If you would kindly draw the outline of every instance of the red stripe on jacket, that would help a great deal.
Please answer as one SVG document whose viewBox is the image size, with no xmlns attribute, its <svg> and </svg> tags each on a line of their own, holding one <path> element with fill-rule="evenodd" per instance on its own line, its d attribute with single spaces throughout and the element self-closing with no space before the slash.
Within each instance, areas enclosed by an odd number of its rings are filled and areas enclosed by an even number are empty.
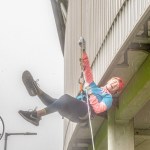
<svg viewBox="0 0 150 150">
<path fill-rule="evenodd" d="M 82 63 L 84 70 L 83 72 L 84 74 L 85 81 L 88 85 L 93 82 L 93 76 L 89 61 L 88 57 L 86 53 L 87 52 L 83 52 L 82 57 L 82 61 L 83 65 Z"/>
</svg>

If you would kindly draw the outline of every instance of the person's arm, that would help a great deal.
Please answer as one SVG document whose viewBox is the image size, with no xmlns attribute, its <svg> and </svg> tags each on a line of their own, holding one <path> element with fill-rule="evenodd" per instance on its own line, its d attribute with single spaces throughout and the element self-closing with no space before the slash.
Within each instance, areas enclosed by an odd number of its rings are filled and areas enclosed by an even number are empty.
<svg viewBox="0 0 150 150">
<path fill-rule="evenodd" d="M 81 49 L 81 51 L 82 57 L 80 61 L 82 62 L 80 62 L 81 64 L 81 68 L 82 66 L 85 81 L 88 85 L 92 83 L 93 81 L 93 76 L 89 61 L 88 57 L 85 50 L 86 50 L 86 43 L 83 37 L 81 36 L 79 40 L 79 45 Z"/>
<path fill-rule="evenodd" d="M 93 76 L 89 61 L 88 57 L 85 50 L 84 50 L 82 54 L 82 58 L 81 62 L 82 60 L 83 72 L 85 80 L 86 83 L 91 84 L 93 81 Z"/>
<path fill-rule="evenodd" d="M 90 96 L 90 101 L 89 101 L 91 106 L 92 106 L 93 109 L 96 114 L 99 114 L 106 111 L 107 110 L 107 106 L 106 105 L 103 101 L 99 102 L 97 98 L 95 97 L 97 96 L 91 95 Z"/>
<path fill-rule="evenodd" d="M 101 100 L 103 101 L 99 101 L 95 95 L 90 95 L 90 100 L 89 98 L 90 102 L 89 100 L 91 106 L 92 106 L 93 109 L 96 114 L 99 114 L 108 110 L 112 105 L 112 96 L 111 95 L 107 95 Z"/>
</svg>

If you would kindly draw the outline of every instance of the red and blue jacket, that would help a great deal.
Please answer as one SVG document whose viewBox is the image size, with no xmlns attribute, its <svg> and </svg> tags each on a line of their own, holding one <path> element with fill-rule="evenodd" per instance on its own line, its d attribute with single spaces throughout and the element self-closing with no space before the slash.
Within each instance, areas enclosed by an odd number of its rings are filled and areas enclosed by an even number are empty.
<svg viewBox="0 0 150 150">
<path fill-rule="evenodd" d="M 98 114 L 103 112 L 109 109 L 112 105 L 112 100 L 113 102 L 112 96 L 107 89 L 106 89 L 102 87 L 98 87 L 93 80 L 93 76 L 89 61 L 88 57 L 85 51 L 84 50 L 82 57 L 83 72 L 86 85 L 88 86 L 88 90 L 87 90 L 88 92 L 89 102 L 95 113 Z M 79 99 L 77 100 L 82 100 L 82 96 L 81 94 L 75 98 Z"/>
</svg>

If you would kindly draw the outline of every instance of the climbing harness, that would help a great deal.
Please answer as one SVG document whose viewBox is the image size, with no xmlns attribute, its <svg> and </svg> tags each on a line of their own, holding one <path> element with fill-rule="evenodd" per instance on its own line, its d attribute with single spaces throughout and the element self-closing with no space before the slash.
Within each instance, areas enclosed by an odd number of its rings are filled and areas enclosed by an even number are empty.
<svg viewBox="0 0 150 150">
<path fill-rule="evenodd" d="M 0 115 L 0 119 L 2 126 L 2 133 L 0 133 L 0 140 L 1 140 L 4 134 L 5 128 L 4 122 L 1 116 Z"/>
</svg>

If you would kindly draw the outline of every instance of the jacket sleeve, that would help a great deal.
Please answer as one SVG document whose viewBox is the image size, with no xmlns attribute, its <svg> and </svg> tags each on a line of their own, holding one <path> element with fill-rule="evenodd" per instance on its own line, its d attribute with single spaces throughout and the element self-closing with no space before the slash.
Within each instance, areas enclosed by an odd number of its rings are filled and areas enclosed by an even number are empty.
<svg viewBox="0 0 150 150">
<path fill-rule="evenodd" d="M 85 81 L 88 85 L 92 83 L 93 81 L 93 76 L 89 61 L 88 57 L 85 51 L 84 51 L 82 55 L 82 58 L 83 72 L 85 80 Z"/>
<path fill-rule="evenodd" d="M 106 111 L 107 110 L 107 106 L 106 105 L 103 101 L 99 102 L 97 98 L 95 97 L 97 96 L 91 95 L 90 96 L 90 105 L 91 105 L 93 109 L 96 114 L 99 114 Z"/>
<path fill-rule="evenodd" d="M 107 94 L 102 100 L 102 101 L 99 102 L 96 96 L 94 95 L 90 95 L 90 99 L 88 100 L 90 100 L 90 104 L 92 107 L 95 113 L 97 114 L 107 111 L 112 105 L 112 96 Z"/>
</svg>

